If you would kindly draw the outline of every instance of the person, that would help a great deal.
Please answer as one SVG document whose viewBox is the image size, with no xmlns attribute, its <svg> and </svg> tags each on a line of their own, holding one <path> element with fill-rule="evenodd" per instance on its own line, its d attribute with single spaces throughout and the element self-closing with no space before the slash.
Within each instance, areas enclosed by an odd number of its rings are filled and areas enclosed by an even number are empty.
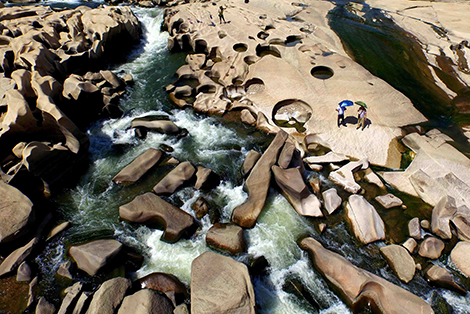
<svg viewBox="0 0 470 314">
<path fill-rule="evenodd" d="M 358 125 L 357 129 L 361 128 L 364 129 L 365 125 L 365 120 L 367 116 L 367 112 L 365 107 L 361 106 L 360 107 L 358 110 Z"/>
<path fill-rule="evenodd" d="M 341 127 L 339 126 L 344 125 L 344 112 L 346 109 L 346 108 L 339 105 L 338 106 L 336 109 L 336 110 L 338 113 L 338 117 L 337 121 L 338 127 Z"/>
<path fill-rule="evenodd" d="M 225 24 L 226 22 L 226 21 L 224 17 L 224 12 L 225 8 L 222 6 L 220 6 L 218 12 L 219 17 L 220 21 L 220 24 L 222 24 L 222 20 L 223 20 Z"/>
</svg>

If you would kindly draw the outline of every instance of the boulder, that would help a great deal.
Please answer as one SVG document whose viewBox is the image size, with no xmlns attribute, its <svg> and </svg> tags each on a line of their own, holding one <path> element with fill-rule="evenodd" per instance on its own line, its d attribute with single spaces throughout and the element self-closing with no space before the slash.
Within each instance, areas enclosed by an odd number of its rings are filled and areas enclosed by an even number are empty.
<svg viewBox="0 0 470 314">
<path fill-rule="evenodd" d="M 118 314 L 126 314 L 130 313 L 137 314 L 173 314 L 174 307 L 170 300 L 166 297 L 154 291 L 147 289 L 143 289 L 131 295 L 125 297 L 119 309 Z"/>
<path fill-rule="evenodd" d="M 335 163 L 339 163 L 344 161 L 348 161 L 349 159 L 346 155 L 333 152 L 328 152 L 327 154 L 319 156 L 312 156 L 304 158 L 305 161 L 310 164 L 322 164 L 327 163 L 325 164 Z"/>
<path fill-rule="evenodd" d="M 432 210 L 431 228 L 432 232 L 443 239 L 452 239 L 452 234 L 450 226 L 450 221 L 453 217 L 456 212 L 457 212 L 457 208 L 455 203 L 455 199 L 449 196 L 446 196 L 441 199 Z"/>
<path fill-rule="evenodd" d="M 4 259 L 0 265 L 0 276 L 7 274 L 16 270 L 19 266 L 31 253 L 34 247 L 38 242 L 38 238 L 34 238 L 24 246 L 19 248 L 14 251 Z"/>
<path fill-rule="evenodd" d="M 189 298 L 189 294 L 186 287 L 178 278 L 173 275 L 159 272 L 155 272 L 148 275 L 138 280 L 142 289 L 149 289 L 159 291 L 165 294 L 171 301 L 175 307 Z"/>
<path fill-rule="evenodd" d="M 276 183 L 280 188 L 283 195 L 300 215 L 312 217 L 323 217 L 321 210 L 321 206 L 320 202 L 316 196 L 310 192 L 303 179 L 299 169 L 295 168 L 284 169 L 278 166 L 273 166 L 272 169 Z"/>
<path fill-rule="evenodd" d="M 135 118 L 131 123 L 131 127 L 134 128 L 143 127 L 149 130 L 154 131 L 165 134 L 175 134 L 180 132 L 180 128 L 173 122 L 168 120 L 151 120 L 144 118 Z"/>
<path fill-rule="evenodd" d="M 80 295 L 72 312 L 72 314 L 83 314 L 85 313 L 84 309 L 88 307 L 89 301 L 91 301 L 90 294 L 92 293 L 86 292 L 82 292 Z"/>
<path fill-rule="evenodd" d="M 57 275 L 61 276 L 65 278 L 72 279 L 71 268 L 72 264 L 71 261 L 66 261 L 60 265 L 57 271 Z"/>
<path fill-rule="evenodd" d="M 416 269 L 414 260 L 411 256 L 407 249 L 399 245 L 392 244 L 385 247 L 380 248 L 380 251 L 386 259 L 390 265 L 392 269 L 398 278 L 402 281 L 406 283 L 410 282 L 413 278 L 415 273 L 415 269 Z"/>
<path fill-rule="evenodd" d="M 102 70 L 99 72 L 104 79 L 115 89 L 120 89 L 124 87 L 125 85 L 123 81 L 115 75 L 112 71 L 106 70 Z"/>
<path fill-rule="evenodd" d="M 450 256 L 452 263 L 456 266 L 458 270 L 464 274 L 465 276 L 470 277 L 470 242 L 460 241 L 455 246 L 452 250 Z"/>
<path fill-rule="evenodd" d="M 409 238 L 401 245 L 405 248 L 412 254 L 416 249 L 418 244 L 414 238 Z"/>
<path fill-rule="evenodd" d="M 443 288 L 452 290 L 464 295 L 467 293 L 465 289 L 460 286 L 454 279 L 450 273 L 445 269 L 436 265 L 432 265 L 425 270 L 425 278 L 432 284 Z"/>
<path fill-rule="evenodd" d="M 282 149 L 278 160 L 278 164 L 280 168 L 284 169 L 288 168 L 293 156 L 295 149 L 296 149 L 294 144 L 290 142 L 286 142 L 284 145 L 283 149 Z"/>
<path fill-rule="evenodd" d="M 372 205 L 362 196 L 354 194 L 349 197 L 346 207 L 347 216 L 353 231 L 357 239 L 364 244 L 367 244 L 376 241 L 385 239 L 385 226 L 380 216 Z"/>
<path fill-rule="evenodd" d="M 243 264 L 232 259 L 232 258 L 208 251 L 206 251 L 197 258 L 193 260 L 191 268 L 191 314 L 197 314 L 220 313 L 235 313 L 255 314 L 255 295 L 247 267 Z"/>
<path fill-rule="evenodd" d="M 319 172 L 320 171 L 323 169 L 323 166 L 318 164 L 308 164 L 308 166 L 310 169 L 310 170 Z"/>
<path fill-rule="evenodd" d="M 385 189 L 385 185 L 384 184 L 377 174 L 376 174 L 369 168 L 365 170 L 364 171 L 364 179 L 368 182 L 375 185 L 380 188 L 383 189 Z"/>
<path fill-rule="evenodd" d="M 203 190 L 208 190 L 218 185 L 220 181 L 220 177 L 216 174 L 210 169 L 199 166 L 197 169 L 196 175 L 197 179 L 194 187 L 196 190 L 205 189 Z"/>
<path fill-rule="evenodd" d="M 455 227 L 456 232 L 459 239 L 461 240 L 470 242 L 470 211 L 466 206 L 462 206 L 458 208 L 457 212 L 452 220 L 452 222 Z"/>
<path fill-rule="evenodd" d="M 98 290 L 94 294 L 88 309 L 87 314 L 111 314 L 115 312 L 118 307 L 121 303 L 127 291 L 131 286 L 131 281 L 125 278 L 119 277 L 108 280 L 102 284 Z"/>
<path fill-rule="evenodd" d="M 173 314 L 189 314 L 189 311 L 186 304 L 181 304 L 177 306 L 174 311 Z"/>
<path fill-rule="evenodd" d="M 33 205 L 29 198 L 27 197 L 16 188 L 0 180 L 0 195 L 2 195 L 0 202 L 0 243 L 4 243 L 12 241 L 27 231 L 28 224 L 32 218 L 32 209 Z"/>
<path fill-rule="evenodd" d="M 308 251 L 316 268 L 334 287 L 343 301 L 355 311 L 360 312 L 369 306 L 373 313 L 400 313 L 433 314 L 432 307 L 422 299 L 398 286 L 391 283 L 386 280 L 371 273 L 355 266 L 345 258 L 324 248 L 321 244 L 312 238 L 305 238 L 300 243 L 301 248 Z"/>
<path fill-rule="evenodd" d="M 419 240 L 422 238 L 421 233 L 421 225 L 419 220 L 420 219 L 416 217 L 412 219 L 411 219 L 408 224 L 408 229 L 410 237 L 415 238 L 413 239 Z"/>
<path fill-rule="evenodd" d="M 241 171 L 243 175 L 243 176 L 247 176 L 255 165 L 262 155 L 254 150 L 250 150 L 248 153 L 242 166 L 242 170 Z"/>
<path fill-rule="evenodd" d="M 244 231 L 239 225 L 220 223 L 216 223 L 209 229 L 206 235 L 206 242 L 208 246 L 216 250 L 231 254 L 232 255 L 237 255 L 246 252 L 247 244 L 244 235 Z"/>
<path fill-rule="evenodd" d="M 152 148 L 150 148 L 136 158 L 128 165 L 124 168 L 113 178 L 113 182 L 120 184 L 133 183 L 140 179 L 144 174 L 159 162 L 163 154 L 161 150 L 159 150 Z"/>
<path fill-rule="evenodd" d="M 194 211 L 197 219 L 200 219 L 205 216 L 208 212 L 208 206 L 207 202 L 203 197 L 199 197 L 196 201 L 196 202 L 191 205 L 191 207 Z"/>
<path fill-rule="evenodd" d="M 253 115 L 250 110 L 246 109 L 241 110 L 240 119 L 243 123 L 253 126 L 256 124 L 256 119 Z"/>
<path fill-rule="evenodd" d="M 322 193 L 324 204 L 324 206 L 329 216 L 330 215 L 336 210 L 336 209 L 340 207 L 342 203 L 342 199 L 341 198 L 338 194 L 336 188 L 332 188 L 327 190 Z"/>
<path fill-rule="evenodd" d="M 30 267 L 26 262 L 22 262 L 18 268 L 16 279 L 17 282 L 30 282 L 32 279 L 32 272 Z"/>
<path fill-rule="evenodd" d="M 360 185 L 355 182 L 354 174 L 353 173 L 359 170 L 364 170 L 369 167 L 369 163 L 367 159 L 363 159 L 356 162 L 350 162 L 344 166 L 337 170 L 330 173 L 329 179 L 335 183 L 343 187 L 347 192 L 354 193 L 358 193 L 361 189 Z"/>
<path fill-rule="evenodd" d="M 44 297 L 40 297 L 36 307 L 36 309 L 35 313 L 38 314 L 54 314 L 56 310 L 54 305 L 48 302 Z"/>
<path fill-rule="evenodd" d="M 172 243 L 178 241 L 183 236 L 188 236 L 192 235 L 197 227 L 197 224 L 194 217 L 182 210 L 168 203 L 152 193 L 147 193 L 140 196 L 138 196 L 131 202 L 119 207 L 119 214 L 122 219 L 134 223 L 141 223 L 152 226 L 156 224 L 164 227 L 164 232 L 162 236 L 162 240 Z"/>
<path fill-rule="evenodd" d="M 12 72 L 11 77 L 15 82 L 20 93 L 26 98 L 31 98 L 36 96 L 31 86 L 31 81 L 32 75 L 30 71 L 23 69 L 19 69 Z"/>
<path fill-rule="evenodd" d="M 321 189 L 321 181 L 319 177 L 310 177 L 310 179 L 308 180 L 314 192 L 315 193 L 319 193 Z"/>
<path fill-rule="evenodd" d="M 158 195 L 165 194 L 171 194 L 185 182 L 192 178 L 196 170 L 191 164 L 190 162 L 183 162 L 179 164 L 171 171 L 153 188 L 154 192 Z"/>
<path fill-rule="evenodd" d="M 269 188 L 271 177 L 271 168 L 277 160 L 281 149 L 288 137 L 287 133 L 281 130 L 280 130 L 268 148 L 255 165 L 247 179 L 244 186 L 248 193 L 248 200 L 243 204 L 234 209 L 232 215 L 232 221 L 244 228 L 251 228 L 255 226 L 256 221 L 264 206 Z"/>
<path fill-rule="evenodd" d="M 434 237 L 428 237 L 424 239 L 424 240 L 420 245 L 419 247 L 418 254 L 423 257 L 425 257 L 431 259 L 438 259 L 441 255 L 442 252 L 445 247 L 445 245 L 443 241 Z"/>
<path fill-rule="evenodd" d="M 403 201 L 397 197 L 390 193 L 385 195 L 379 196 L 378 196 L 374 199 L 379 202 L 384 208 L 388 209 L 394 207 L 402 206 L 403 205 Z"/>
<path fill-rule="evenodd" d="M 96 275 L 99 270 L 103 267 L 115 256 L 119 253 L 122 248 L 122 244 L 115 240 L 97 240 L 82 245 L 76 246 L 72 246 L 69 250 L 70 256 L 74 259 L 77 264 L 78 268 L 86 272 L 91 276 Z"/>
<path fill-rule="evenodd" d="M 46 242 L 51 240 L 53 237 L 62 232 L 71 226 L 71 223 L 67 221 L 62 223 L 61 223 L 52 229 L 49 233 L 46 238 Z"/>
<path fill-rule="evenodd" d="M 79 296 L 81 292 L 83 285 L 81 282 L 76 282 L 72 287 L 66 288 L 67 292 L 64 298 L 57 314 L 64 314 L 68 313 L 72 311 Z"/>
</svg>

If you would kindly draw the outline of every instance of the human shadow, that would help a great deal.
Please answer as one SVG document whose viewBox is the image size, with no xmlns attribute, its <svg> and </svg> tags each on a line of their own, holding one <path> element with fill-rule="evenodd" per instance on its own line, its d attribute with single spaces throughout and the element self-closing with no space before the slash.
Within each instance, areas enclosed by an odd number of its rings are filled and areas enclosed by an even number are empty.
<svg viewBox="0 0 470 314">
<path fill-rule="evenodd" d="M 354 116 L 347 116 L 343 121 L 342 125 L 347 127 L 348 124 L 355 125 L 359 124 L 358 123 L 358 118 Z M 361 130 L 365 130 L 364 129 L 369 127 L 372 123 L 370 119 L 366 118 L 365 122 Z"/>
</svg>

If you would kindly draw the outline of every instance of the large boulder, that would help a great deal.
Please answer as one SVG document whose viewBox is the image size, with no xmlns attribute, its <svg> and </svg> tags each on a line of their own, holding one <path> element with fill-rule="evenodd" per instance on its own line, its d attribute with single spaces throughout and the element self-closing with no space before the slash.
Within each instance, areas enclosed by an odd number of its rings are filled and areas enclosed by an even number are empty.
<svg viewBox="0 0 470 314">
<path fill-rule="evenodd" d="M 159 182 L 153 189 L 157 195 L 164 194 L 169 194 L 173 193 L 173 192 L 187 181 L 192 178 L 196 171 L 196 169 L 192 166 L 190 162 L 183 162 L 178 165 Z"/>
<path fill-rule="evenodd" d="M 69 250 L 70 256 L 74 259 L 77 264 L 78 268 L 86 272 L 91 276 L 93 276 L 103 267 L 115 256 L 119 253 L 122 248 L 122 244 L 115 240 L 97 240 L 82 245 L 76 246 L 72 246 Z"/>
<path fill-rule="evenodd" d="M 206 235 L 206 242 L 208 246 L 217 250 L 228 253 L 232 255 L 236 255 L 245 252 L 247 248 L 247 244 L 244 236 L 244 232 L 242 228 L 238 225 L 230 224 L 216 223 L 209 229 Z"/>
<path fill-rule="evenodd" d="M 349 197 L 346 207 L 347 216 L 353 231 L 357 239 L 364 244 L 367 244 L 376 241 L 385 239 L 385 228 L 384 223 L 380 216 L 372 205 L 362 196 L 354 194 Z"/>
<path fill-rule="evenodd" d="M 413 278 L 416 269 L 414 261 L 407 249 L 399 245 L 393 245 L 395 244 L 380 248 L 380 252 L 384 255 L 391 267 L 394 272 L 400 280 L 406 283 L 410 282 Z"/>
<path fill-rule="evenodd" d="M 327 163 L 325 164 L 334 163 L 339 163 L 344 161 L 348 161 L 349 159 L 346 155 L 333 152 L 328 152 L 327 154 L 319 156 L 312 156 L 304 158 L 305 161 L 310 164 L 318 164 Z"/>
<path fill-rule="evenodd" d="M 426 237 L 420 245 L 418 250 L 418 254 L 423 257 L 425 257 L 431 259 L 438 259 L 441 255 L 442 251 L 444 250 L 445 246 L 444 242 L 437 238 L 433 237 Z"/>
<path fill-rule="evenodd" d="M 367 159 L 363 159 L 355 162 L 350 162 L 344 166 L 337 170 L 330 173 L 329 179 L 335 183 L 343 187 L 347 192 L 354 193 L 358 193 L 361 189 L 360 185 L 356 183 L 353 173 L 362 169 L 363 171 L 369 167 L 369 163 Z"/>
<path fill-rule="evenodd" d="M 245 188 L 248 193 L 248 200 L 243 204 L 234 209 L 232 215 L 232 221 L 245 228 L 251 228 L 255 226 L 256 221 L 264 206 L 269 188 L 271 177 L 271 168 L 276 162 L 281 149 L 289 135 L 285 132 L 280 130 L 268 148 L 255 165 L 252 170 L 245 183 Z"/>
<path fill-rule="evenodd" d="M 113 182 L 118 184 L 127 183 L 133 183 L 140 179 L 143 175 L 155 165 L 159 162 L 162 156 L 162 151 L 152 148 L 150 148 L 136 158 L 128 165 L 124 168 L 113 178 Z"/>
<path fill-rule="evenodd" d="M 154 291 L 147 289 L 143 289 L 131 295 L 125 297 L 119 309 L 118 314 L 126 314 L 130 313 L 137 314 L 173 314 L 174 307 L 170 300 L 166 297 Z"/>
<path fill-rule="evenodd" d="M 255 314 L 255 295 L 247 267 L 243 264 L 232 259 L 232 258 L 208 251 L 206 251 L 197 258 L 193 260 L 191 268 L 191 314 L 198 314 L 221 313 L 246 314 Z"/>
<path fill-rule="evenodd" d="M 168 120 L 151 120 L 147 118 L 135 118 L 131 123 L 131 127 L 135 128 L 142 127 L 143 127 L 149 130 L 154 131 L 161 133 L 168 134 L 175 134 L 180 132 L 180 130 L 178 126 L 173 122 Z"/>
<path fill-rule="evenodd" d="M 295 168 L 284 169 L 274 165 L 272 171 L 277 184 L 280 188 L 283 195 L 300 215 L 314 217 L 323 217 L 321 210 L 321 206 L 320 202 L 316 196 L 310 192 L 303 179 L 299 169 Z"/>
<path fill-rule="evenodd" d="M 470 278 L 470 242 L 466 242 L 462 241 L 458 243 L 457 243 L 451 252 L 450 257 L 452 262 L 457 268 L 459 270 L 465 275 Z"/>
<path fill-rule="evenodd" d="M 159 291 L 165 294 L 172 302 L 175 307 L 189 298 L 189 295 L 186 287 L 178 278 L 173 275 L 159 272 L 155 272 L 148 275 L 138 280 L 140 284 L 142 289 L 149 289 Z"/>
<path fill-rule="evenodd" d="M 447 289 L 453 290 L 460 293 L 464 295 L 466 294 L 466 290 L 459 285 L 454 279 L 450 273 L 445 269 L 436 265 L 432 265 L 425 270 L 425 277 L 431 284 Z"/>
<path fill-rule="evenodd" d="M 0 202 L 0 243 L 4 243 L 9 242 L 15 239 L 26 231 L 27 231 L 28 224 L 32 218 L 32 209 L 33 205 L 29 198 L 27 197 L 16 188 L 0 180 L 0 195 L 2 195 Z"/>
<path fill-rule="evenodd" d="M 243 163 L 241 171 L 243 176 L 247 176 L 255 165 L 262 155 L 256 151 L 254 150 L 250 150 L 247 155 Z"/>
<path fill-rule="evenodd" d="M 48 302 L 44 297 L 40 297 L 36 307 L 36 314 L 54 314 L 56 310 L 54 305 Z"/>
<path fill-rule="evenodd" d="M 109 280 L 103 283 L 98 290 L 94 294 L 88 309 L 87 314 L 113 314 L 121 303 L 127 291 L 131 286 L 131 281 L 125 278 L 120 277 Z"/>
<path fill-rule="evenodd" d="M 188 236 L 192 235 L 197 227 L 197 224 L 194 217 L 182 210 L 168 203 L 152 193 L 147 193 L 136 197 L 134 200 L 127 204 L 120 206 L 119 213 L 121 219 L 135 223 L 141 223 L 152 226 L 155 225 L 163 226 L 164 232 L 162 236 L 162 240 L 172 243 L 178 241 L 183 236 Z"/>
<path fill-rule="evenodd" d="M 196 176 L 197 178 L 194 189 L 198 190 L 202 189 L 204 190 L 208 190 L 218 185 L 220 181 L 220 177 L 216 174 L 210 169 L 199 166 L 197 169 Z"/>
<path fill-rule="evenodd" d="M 324 206 L 329 216 L 330 215 L 335 211 L 335 210 L 341 206 L 342 200 L 340 196 L 338 194 L 336 188 L 332 188 L 327 190 L 322 193 L 324 204 Z"/>
<path fill-rule="evenodd" d="M 340 297 L 351 307 L 356 311 L 361 312 L 368 304 L 372 309 L 372 313 L 398 313 L 421 314 L 434 314 L 432 307 L 422 299 L 411 293 L 391 283 L 386 280 L 371 273 L 355 266 L 345 258 L 324 248 L 321 244 L 312 238 L 305 238 L 300 243 L 300 247 L 310 253 L 313 262 L 316 268 L 335 288 L 338 292 Z"/>
</svg>

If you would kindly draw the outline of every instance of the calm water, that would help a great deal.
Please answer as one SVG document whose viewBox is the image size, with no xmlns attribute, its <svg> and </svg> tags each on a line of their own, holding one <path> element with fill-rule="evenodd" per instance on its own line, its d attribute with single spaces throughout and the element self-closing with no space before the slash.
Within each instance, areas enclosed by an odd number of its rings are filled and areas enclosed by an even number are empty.
<svg viewBox="0 0 470 314">
<path fill-rule="evenodd" d="M 119 220 L 118 207 L 130 201 L 136 196 L 149 191 L 170 168 L 158 167 L 136 184 L 123 188 L 110 182 L 113 176 L 136 157 L 150 147 L 158 148 L 162 143 L 175 149 L 170 155 L 180 160 L 211 168 L 222 176 L 222 183 L 212 192 L 204 193 L 188 188 L 180 190 L 168 199 L 193 215 L 191 204 L 201 195 L 214 203 L 222 213 L 222 222 L 228 222 L 233 209 L 248 197 L 242 189 L 243 179 L 238 171 L 249 149 L 264 151 L 272 138 L 245 126 L 197 114 L 190 110 L 179 110 L 170 104 L 162 88 L 172 81 L 173 72 L 184 63 L 184 54 L 168 54 L 166 47 L 168 34 L 159 32 L 164 10 L 158 9 L 134 9 L 144 27 L 144 40 L 125 64 L 120 65 L 112 70 L 132 73 L 136 82 L 120 105 L 126 113 L 122 119 L 101 121 L 92 125 L 88 131 L 91 142 L 90 154 L 91 166 L 75 188 L 58 195 L 55 200 L 64 219 L 71 221 L 73 225 L 62 237 L 49 245 L 44 253 L 36 258 L 42 277 L 42 290 L 52 301 L 59 302 L 58 292 L 68 284 L 53 277 L 61 263 L 68 259 L 66 252 L 71 245 L 101 238 L 115 238 L 145 255 L 144 266 L 131 276 L 137 278 L 156 271 L 172 273 L 189 285 L 191 261 L 208 249 L 205 243 L 205 236 L 211 224 L 207 217 L 201 221 L 202 228 L 190 239 L 171 244 L 159 241 L 163 231 L 128 224 Z M 441 289 L 432 290 L 419 275 L 408 285 L 400 284 L 378 252 L 384 242 L 361 247 L 351 236 L 343 212 L 321 220 L 330 226 L 320 238 L 315 228 L 319 221 L 300 217 L 285 199 L 272 188 L 265 208 L 255 227 L 246 231 L 249 246 L 248 253 L 238 257 L 239 261 L 246 262 L 254 257 L 264 256 L 270 264 L 268 275 L 254 280 L 257 301 L 262 313 L 349 313 L 348 309 L 330 289 L 320 275 L 315 271 L 308 257 L 298 246 L 296 241 L 307 235 L 317 238 L 326 246 L 346 257 L 356 265 L 380 275 L 429 301 L 444 299 L 453 306 L 456 313 L 467 313 L 469 299 Z M 188 129 L 189 135 L 181 139 L 170 136 L 150 133 L 145 140 L 136 139 L 130 125 L 133 118 L 155 114 L 168 115 L 179 127 Z M 380 212 L 386 221 L 390 237 L 400 241 L 401 234 L 396 235 L 391 230 L 402 228 L 411 217 L 418 216 L 425 218 L 429 211 L 420 200 L 409 199 L 409 209 L 404 212 Z M 303 298 L 288 292 L 287 284 L 292 281 L 301 282 L 317 304 L 313 306 Z M 78 278 L 94 286 L 116 274 L 104 274 L 94 278 L 85 276 Z M 328 172 L 307 174 L 320 177 L 323 191 L 334 185 L 327 179 Z M 439 265 L 452 270 L 445 255 L 438 261 Z M 375 196 L 376 190 L 366 186 L 368 199 Z"/>
</svg>

